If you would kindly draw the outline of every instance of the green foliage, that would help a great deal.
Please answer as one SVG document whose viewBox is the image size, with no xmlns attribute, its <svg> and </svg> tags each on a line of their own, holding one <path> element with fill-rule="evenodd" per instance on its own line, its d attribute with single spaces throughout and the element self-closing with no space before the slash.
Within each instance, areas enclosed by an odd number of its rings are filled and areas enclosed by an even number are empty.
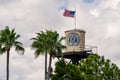
<svg viewBox="0 0 120 80">
<path fill-rule="evenodd" d="M 54 80 L 63 80 L 64 78 L 65 73 L 66 75 L 66 70 L 67 66 L 66 68 L 67 64 L 64 60 L 63 57 L 60 61 L 55 64 L 56 66 L 55 73 L 56 73 L 53 77 L 52 79 Z M 58 73 L 60 74 L 57 74 Z M 59 76 L 59 79 L 58 78 Z"/>
<path fill-rule="evenodd" d="M 77 66 L 73 64 L 69 64 L 66 62 L 65 61 L 62 57 L 62 59 L 54 65 L 56 65 L 55 71 L 55 75 L 54 73 L 51 79 L 54 80 L 79 80 L 81 78 L 79 73 L 81 73 L 78 66 Z"/>
<path fill-rule="evenodd" d="M 22 55 L 24 52 L 24 48 L 22 47 L 22 43 L 18 41 L 17 41 L 20 36 L 21 35 L 18 35 L 15 31 L 15 29 L 10 30 L 8 26 L 7 25 L 5 29 L 0 31 L 0 54 L 2 54 L 6 52 L 7 54 L 7 61 L 6 59 L 7 63 L 6 69 L 8 70 L 6 70 L 7 76 L 6 74 L 6 79 L 9 80 L 9 59 L 10 51 L 12 47 L 15 47 L 15 49 L 18 53 Z"/>
<path fill-rule="evenodd" d="M 82 59 L 79 64 L 80 65 L 68 64 L 67 61 L 66 63 L 64 59 L 62 59 L 56 63 L 56 67 L 53 75 L 51 79 L 54 80 L 119 80 L 120 78 L 120 70 L 115 64 L 111 63 L 110 64 L 110 60 L 106 59 L 105 60 L 103 56 L 96 55 L 98 54 L 92 54 L 94 55 L 90 55 L 87 59 Z"/>
<path fill-rule="evenodd" d="M 38 35 L 34 38 L 32 38 L 33 42 L 31 46 L 31 47 L 35 49 L 35 54 L 34 52 L 36 59 L 40 54 L 44 54 L 45 52 L 45 75 L 47 72 L 47 53 L 49 53 L 50 57 L 49 61 L 48 74 L 48 78 L 50 78 L 51 73 L 51 69 L 52 57 L 54 57 L 58 55 L 62 55 L 62 49 L 67 48 L 65 46 L 61 44 L 61 41 L 66 38 L 62 37 L 60 37 L 58 33 L 56 31 L 46 30 L 45 32 L 41 31 L 41 32 L 36 34 Z"/>
<path fill-rule="evenodd" d="M 45 32 L 41 31 L 40 33 L 35 33 L 38 35 L 34 38 L 32 38 L 33 42 L 31 46 L 34 50 L 35 48 L 35 57 L 38 57 L 40 54 L 49 53 L 49 54 L 54 56 L 58 55 L 62 53 L 62 49 L 66 48 L 65 47 L 65 46 L 61 44 L 61 41 L 65 38 L 63 37 L 60 38 L 58 33 L 56 31 L 46 30 Z"/>
<path fill-rule="evenodd" d="M 22 47 L 22 43 L 16 40 L 21 37 L 19 36 L 21 35 L 18 35 L 15 31 L 15 29 L 10 30 L 8 26 L 7 25 L 5 29 L 0 31 L 0 54 L 1 54 L 9 50 L 14 46 L 16 51 L 20 54 L 23 54 L 24 52 L 24 48 Z"/>
</svg>

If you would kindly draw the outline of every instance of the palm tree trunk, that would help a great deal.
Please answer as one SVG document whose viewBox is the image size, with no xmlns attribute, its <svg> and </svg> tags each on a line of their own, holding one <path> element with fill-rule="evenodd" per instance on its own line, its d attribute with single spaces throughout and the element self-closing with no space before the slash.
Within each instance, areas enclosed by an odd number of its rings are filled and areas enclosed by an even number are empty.
<svg viewBox="0 0 120 80">
<path fill-rule="evenodd" d="M 45 80 L 47 80 L 47 52 L 45 52 Z"/>
<path fill-rule="evenodd" d="M 7 76 L 6 80 L 9 80 L 9 51 L 11 50 L 7 50 L 7 65 L 6 69 L 7 67 L 7 71 L 6 74 L 7 72 L 6 76 Z"/>
<path fill-rule="evenodd" d="M 52 59 L 52 55 L 50 54 L 49 64 L 48 71 L 48 80 L 50 79 L 51 71 L 51 67 Z"/>
</svg>

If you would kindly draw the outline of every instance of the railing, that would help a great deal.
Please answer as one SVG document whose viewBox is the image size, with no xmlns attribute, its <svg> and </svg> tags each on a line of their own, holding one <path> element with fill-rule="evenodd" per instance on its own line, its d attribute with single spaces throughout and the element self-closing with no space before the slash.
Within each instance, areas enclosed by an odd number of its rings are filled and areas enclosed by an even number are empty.
<svg viewBox="0 0 120 80">
<path fill-rule="evenodd" d="M 87 51 L 87 50 L 91 50 L 92 53 L 98 53 L 98 49 L 97 46 L 87 45 L 86 44 L 84 50 Z"/>
</svg>

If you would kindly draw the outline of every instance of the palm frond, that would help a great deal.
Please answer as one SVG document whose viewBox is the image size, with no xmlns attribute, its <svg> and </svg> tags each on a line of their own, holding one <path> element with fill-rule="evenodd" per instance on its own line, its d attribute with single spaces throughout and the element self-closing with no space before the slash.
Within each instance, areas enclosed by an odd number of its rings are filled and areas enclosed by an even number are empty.
<svg viewBox="0 0 120 80">
<path fill-rule="evenodd" d="M 30 38 L 30 40 L 39 40 L 36 38 Z"/>
<path fill-rule="evenodd" d="M 16 51 L 20 53 L 21 54 L 25 53 L 24 52 L 24 48 L 22 47 L 22 43 L 18 42 L 17 39 L 21 36 L 19 35 L 15 32 L 15 29 L 10 30 L 8 26 L 7 25 L 5 29 L 0 31 L 0 44 L 1 42 L 0 52 L 4 52 L 8 50 L 9 49 L 14 46 Z"/>
<path fill-rule="evenodd" d="M 4 47 L 2 48 L 0 48 L 0 55 L 1 55 L 6 52 L 6 48 Z"/>
<path fill-rule="evenodd" d="M 35 58 L 39 58 L 37 57 L 41 54 L 44 54 L 44 51 L 41 49 L 37 49 L 34 54 Z"/>
<path fill-rule="evenodd" d="M 59 41 L 60 43 L 62 40 L 66 40 L 64 39 L 67 38 L 62 36 Z"/>
<path fill-rule="evenodd" d="M 16 45 L 15 47 L 15 51 L 16 50 L 18 54 L 23 55 L 25 50 L 24 49 L 22 46 L 18 45 Z"/>
<path fill-rule="evenodd" d="M 61 41 L 65 39 L 65 37 L 61 37 L 60 39 L 58 32 L 57 34 L 57 31 L 46 30 L 45 32 L 41 31 L 40 33 L 35 33 L 38 35 L 34 38 L 31 38 L 33 41 L 32 45 L 30 46 L 35 49 L 35 54 L 34 52 L 35 56 L 38 56 L 42 53 L 47 52 L 51 55 L 55 55 L 62 54 L 62 49 L 66 48 L 65 47 L 65 46 L 61 44 Z"/>
<path fill-rule="evenodd" d="M 15 41 L 14 44 L 14 46 L 19 45 L 19 46 L 23 46 L 23 44 L 21 42 L 17 41 Z"/>
</svg>

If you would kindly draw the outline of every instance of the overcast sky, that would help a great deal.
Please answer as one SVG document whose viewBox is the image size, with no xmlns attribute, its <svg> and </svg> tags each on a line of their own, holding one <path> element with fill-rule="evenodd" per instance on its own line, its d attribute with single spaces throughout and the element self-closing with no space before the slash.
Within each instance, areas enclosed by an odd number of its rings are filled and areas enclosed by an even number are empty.
<svg viewBox="0 0 120 80">
<path fill-rule="evenodd" d="M 74 18 L 70 18 L 66 17 L 63 16 L 64 9 L 75 10 L 75 5 L 77 14 L 76 12 L 77 18 L 76 16 L 77 23 L 77 27 L 78 29 L 82 29 L 86 31 L 86 45 L 90 45 L 97 46 L 98 48 L 98 54 L 101 55 L 105 56 L 106 59 L 109 59 L 120 67 L 120 15 L 120 0 L 0 0 L 0 30 L 5 28 L 5 26 L 9 26 L 11 29 L 15 28 L 16 32 L 21 35 L 20 41 L 24 44 L 25 50 L 26 50 L 24 55 L 22 56 L 18 55 L 14 50 L 14 49 L 11 50 L 10 61 L 10 80 L 44 80 L 44 55 L 41 55 L 39 58 L 35 59 L 33 54 L 34 52 L 35 51 L 30 48 L 32 41 L 28 40 L 32 37 L 34 37 L 36 32 L 43 31 L 47 29 L 50 30 L 55 30 L 63 36 L 64 36 L 64 31 L 72 29 L 74 29 Z M 6 78 L 6 54 L 4 54 L 0 56 L 0 80 L 5 80 Z"/>
</svg>

